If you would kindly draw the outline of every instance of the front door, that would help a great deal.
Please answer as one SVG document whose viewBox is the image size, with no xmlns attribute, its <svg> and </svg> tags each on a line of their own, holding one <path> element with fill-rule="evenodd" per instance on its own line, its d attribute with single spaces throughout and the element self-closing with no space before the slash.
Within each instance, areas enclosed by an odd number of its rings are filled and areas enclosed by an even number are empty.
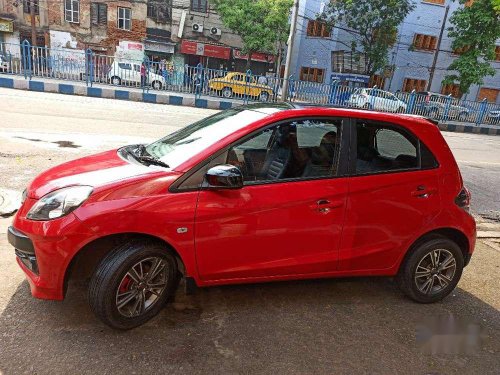
<svg viewBox="0 0 500 375">
<path fill-rule="evenodd" d="M 341 119 L 307 119 L 278 124 L 260 131 L 246 140 L 230 148 L 227 152 L 227 163 L 238 166 L 242 171 L 245 181 L 244 188 L 237 190 L 202 190 L 199 196 L 195 221 L 196 255 L 200 278 L 204 281 L 254 279 L 304 274 L 315 274 L 334 271 L 337 265 L 337 255 L 346 204 L 347 184 L 346 178 L 340 177 L 339 160 L 341 136 Z"/>
</svg>

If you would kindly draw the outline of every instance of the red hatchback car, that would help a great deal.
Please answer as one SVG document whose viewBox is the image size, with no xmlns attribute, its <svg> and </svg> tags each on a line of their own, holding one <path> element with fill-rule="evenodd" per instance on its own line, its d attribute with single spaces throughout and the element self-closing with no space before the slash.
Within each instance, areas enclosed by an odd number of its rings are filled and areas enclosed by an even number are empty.
<svg viewBox="0 0 500 375">
<path fill-rule="evenodd" d="M 9 242 L 14 246 L 18 262 L 28 278 L 33 297 L 60 300 L 64 298 L 67 282 L 74 271 L 90 274 L 89 299 L 91 308 L 100 319 L 114 328 L 127 329 L 140 325 L 156 315 L 174 293 L 181 276 L 185 278 L 187 287 L 312 278 L 371 275 L 394 276 L 404 293 L 415 301 L 426 303 L 441 300 L 455 288 L 475 246 L 475 221 L 469 213 L 470 194 L 465 187 L 455 160 L 437 126 L 424 118 L 356 110 L 304 107 L 283 104 L 246 106 L 221 112 L 188 126 L 149 145 L 133 145 L 68 162 L 42 173 L 27 188 L 24 201 L 8 231 Z"/>
</svg>

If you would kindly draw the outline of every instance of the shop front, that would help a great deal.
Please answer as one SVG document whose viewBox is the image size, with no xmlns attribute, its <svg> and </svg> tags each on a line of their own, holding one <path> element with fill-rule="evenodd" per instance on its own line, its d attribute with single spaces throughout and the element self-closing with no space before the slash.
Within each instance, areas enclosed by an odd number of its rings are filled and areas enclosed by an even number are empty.
<svg viewBox="0 0 500 375">
<path fill-rule="evenodd" d="M 256 52 L 253 52 L 251 56 L 250 70 L 251 70 L 253 75 L 266 75 L 269 73 L 274 73 L 275 67 L 276 56 L 274 55 Z M 239 49 L 233 49 L 234 70 L 239 71 L 245 71 L 247 67 L 248 54 L 243 54 Z"/>
<path fill-rule="evenodd" d="M 196 66 L 200 63 L 205 67 L 212 69 L 223 70 L 225 71 L 230 69 L 231 48 L 219 45 L 187 40 L 183 40 L 181 44 L 181 53 L 185 55 L 185 64 L 192 66 Z"/>
</svg>

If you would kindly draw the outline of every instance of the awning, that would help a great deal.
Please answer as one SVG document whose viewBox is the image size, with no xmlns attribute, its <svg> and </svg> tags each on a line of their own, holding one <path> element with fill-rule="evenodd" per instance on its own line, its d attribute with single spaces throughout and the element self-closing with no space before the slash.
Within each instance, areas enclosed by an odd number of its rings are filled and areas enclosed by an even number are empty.
<svg viewBox="0 0 500 375">
<path fill-rule="evenodd" d="M 231 52 L 231 48 L 226 47 L 217 45 L 203 43 L 195 41 L 183 40 L 181 46 L 181 53 L 202 56 L 213 57 L 228 60 L 230 59 Z"/>
<path fill-rule="evenodd" d="M 175 43 L 171 43 L 155 41 L 151 40 L 146 40 L 145 43 L 145 50 L 147 51 L 154 52 L 171 54 L 175 53 Z"/>
</svg>

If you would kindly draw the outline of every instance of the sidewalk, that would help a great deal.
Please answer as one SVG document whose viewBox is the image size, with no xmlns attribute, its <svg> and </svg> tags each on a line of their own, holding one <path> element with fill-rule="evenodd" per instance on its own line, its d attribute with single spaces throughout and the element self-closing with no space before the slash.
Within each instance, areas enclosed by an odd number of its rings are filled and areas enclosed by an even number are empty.
<svg viewBox="0 0 500 375">
<path fill-rule="evenodd" d="M 91 87 L 87 87 L 86 82 L 68 81 L 49 79 L 45 79 L 37 77 L 31 80 L 27 80 L 22 76 L 0 74 L 0 87 L 43 92 L 56 93 L 123 100 L 140 101 L 150 103 L 178 105 L 221 110 L 228 109 L 243 104 L 243 100 L 229 99 L 208 96 L 204 95 L 197 98 L 194 94 L 173 92 L 163 90 L 159 91 L 155 90 L 144 91 L 139 88 L 125 87 L 121 86 L 119 87 L 102 84 L 95 84 Z M 439 127 L 442 131 L 494 135 L 500 135 L 500 126 L 492 125 L 477 125 L 473 123 L 451 122 L 439 123 Z"/>
</svg>

